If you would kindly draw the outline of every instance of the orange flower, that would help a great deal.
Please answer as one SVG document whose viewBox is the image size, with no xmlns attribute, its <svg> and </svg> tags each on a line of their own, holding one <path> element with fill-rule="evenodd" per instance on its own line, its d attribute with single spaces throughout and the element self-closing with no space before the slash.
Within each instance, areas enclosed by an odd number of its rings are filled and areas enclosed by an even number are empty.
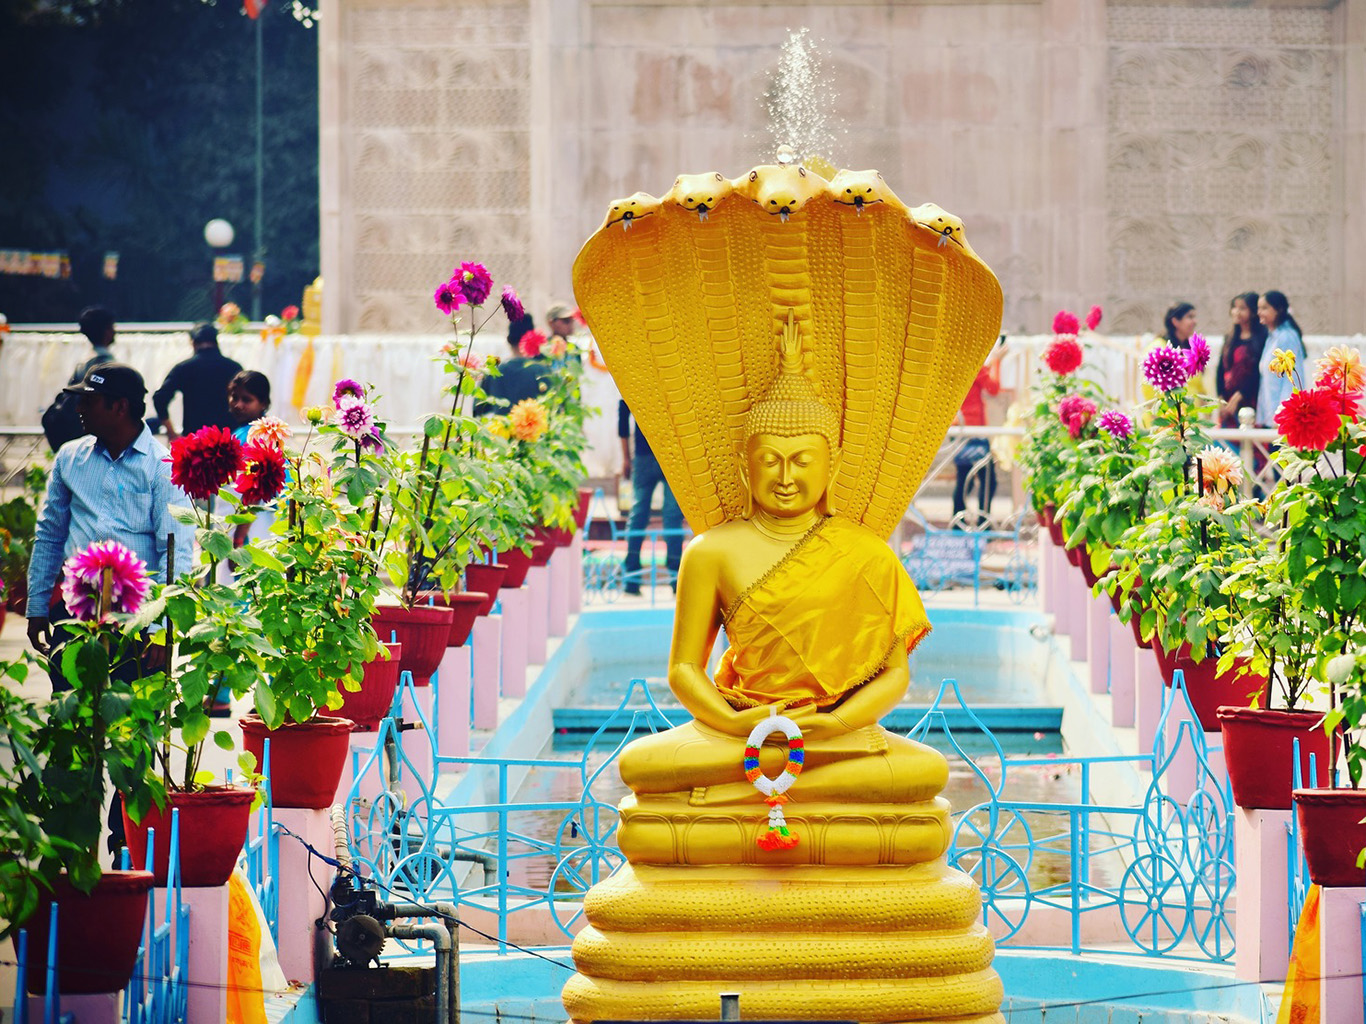
<svg viewBox="0 0 1366 1024">
<path fill-rule="evenodd" d="M 1336 346 L 1329 349 L 1317 363 L 1317 372 L 1316 385 L 1330 385 L 1335 389 L 1345 394 L 1359 391 L 1366 386 L 1366 369 L 1363 369 L 1361 355 L 1358 350 L 1344 346 Z"/>
<path fill-rule="evenodd" d="M 1204 485 L 1210 490 L 1221 495 L 1236 489 L 1243 483 L 1243 465 L 1238 456 L 1230 450 L 1221 446 L 1212 445 L 1204 448 L 1199 454 Z"/>
<path fill-rule="evenodd" d="M 548 413 L 544 405 L 535 399 L 525 399 L 514 405 L 509 414 L 509 422 L 512 434 L 516 439 L 527 442 L 535 442 L 544 434 L 548 426 Z"/>
<path fill-rule="evenodd" d="M 272 416 L 264 416 L 250 423 L 247 438 L 247 444 L 263 443 L 278 449 L 283 448 L 285 440 L 291 436 L 291 428 L 280 418 Z"/>
</svg>

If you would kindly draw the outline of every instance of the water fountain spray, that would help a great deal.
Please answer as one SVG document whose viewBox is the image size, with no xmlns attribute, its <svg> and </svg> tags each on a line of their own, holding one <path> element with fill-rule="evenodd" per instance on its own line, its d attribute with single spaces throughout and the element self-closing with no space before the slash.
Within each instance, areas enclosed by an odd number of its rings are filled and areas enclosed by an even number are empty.
<svg viewBox="0 0 1366 1024">
<path fill-rule="evenodd" d="M 829 157 L 833 155 L 834 137 L 829 114 L 834 108 L 836 94 L 823 73 L 822 59 L 806 27 L 791 32 L 782 47 L 777 69 L 765 97 L 770 129 L 778 163 L 783 165 L 802 164 L 828 178 L 836 171 Z"/>
</svg>

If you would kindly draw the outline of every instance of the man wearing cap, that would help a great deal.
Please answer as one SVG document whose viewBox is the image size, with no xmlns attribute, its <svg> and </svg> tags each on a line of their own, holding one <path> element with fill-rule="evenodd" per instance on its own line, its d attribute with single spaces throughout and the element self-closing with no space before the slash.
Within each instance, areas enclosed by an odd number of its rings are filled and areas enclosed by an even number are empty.
<svg viewBox="0 0 1366 1024">
<path fill-rule="evenodd" d="M 217 329 L 210 323 L 199 323 L 189 332 L 194 355 L 174 366 L 152 397 L 158 421 L 165 427 L 168 440 L 174 440 L 181 433 L 190 434 L 207 425 L 216 425 L 230 430 L 237 425 L 230 415 L 227 396 L 227 384 L 243 369 L 240 364 L 222 354 L 219 348 Z M 182 395 L 182 431 L 177 432 L 168 417 L 169 403 L 177 392 Z"/>
<path fill-rule="evenodd" d="M 27 579 L 28 636 L 35 650 L 48 657 L 65 637 L 65 630 L 51 623 L 68 617 L 56 584 L 65 559 L 95 542 L 113 540 L 126 546 L 145 563 L 153 577 L 164 581 L 168 555 L 168 534 L 174 535 L 175 565 L 182 570 L 190 565 L 192 529 L 177 522 L 167 509 L 171 505 L 190 506 L 187 495 L 171 483 L 168 450 L 154 438 L 144 422 L 146 388 L 141 376 L 133 367 L 113 362 L 90 367 L 82 381 L 63 390 L 77 395 L 79 416 L 88 434 L 63 446 L 54 460 L 42 513 L 36 527 Z M 55 688 L 67 688 L 58 669 L 51 670 Z"/>
<path fill-rule="evenodd" d="M 568 340 L 574 335 L 577 326 L 574 316 L 574 310 L 567 304 L 560 301 L 551 305 L 547 313 L 547 321 L 552 335 Z"/>
</svg>

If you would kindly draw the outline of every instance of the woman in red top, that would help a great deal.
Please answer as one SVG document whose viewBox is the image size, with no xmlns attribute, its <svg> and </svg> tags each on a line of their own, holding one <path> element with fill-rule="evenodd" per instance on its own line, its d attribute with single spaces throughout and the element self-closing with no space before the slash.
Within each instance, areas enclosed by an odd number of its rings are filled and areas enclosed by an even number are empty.
<svg viewBox="0 0 1366 1024">
<path fill-rule="evenodd" d="M 996 486 L 995 468 L 987 438 L 973 438 L 968 440 L 955 456 L 956 480 L 953 498 L 953 514 L 956 527 L 958 515 L 966 510 L 966 488 L 975 466 L 978 488 L 980 516 L 988 517 Z M 960 410 L 957 422 L 969 426 L 987 426 L 982 391 L 994 396 L 1000 392 L 1000 353 L 981 368 L 969 389 Z"/>
<path fill-rule="evenodd" d="M 1256 315 L 1259 296 L 1254 291 L 1234 296 L 1230 306 L 1231 328 L 1225 340 L 1220 357 L 1217 378 L 1218 395 L 1223 401 L 1219 411 L 1221 427 L 1233 428 L 1238 426 L 1238 409 L 1245 407 L 1255 409 L 1260 381 L 1259 364 L 1268 332 Z"/>
</svg>

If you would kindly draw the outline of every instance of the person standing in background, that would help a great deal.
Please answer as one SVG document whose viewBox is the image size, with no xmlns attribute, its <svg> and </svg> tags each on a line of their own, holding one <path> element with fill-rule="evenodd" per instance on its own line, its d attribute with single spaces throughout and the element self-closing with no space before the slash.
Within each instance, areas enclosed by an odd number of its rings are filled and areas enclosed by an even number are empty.
<svg viewBox="0 0 1366 1024">
<path fill-rule="evenodd" d="M 1163 324 L 1163 334 L 1159 337 L 1178 349 L 1186 349 L 1190 347 L 1190 340 L 1196 332 L 1197 320 L 1195 308 L 1190 302 L 1178 302 L 1165 313 Z"/>
<path fill-rule="evenodd" d="M 243 370 L 241 365 L 222 354 L 219 348 L 217 329 L 210 323 L 199 323 L 189 332 L 194 355 L 174 366 L 153 396 L 153 402 L 159 426 L 164 426 L 168 440 L 173 441 L 182 434 L 190 434 L 207 425 L 214 425 L 231 430 L 236 424 L 228 409 L 227 386 L 234 376 Z M 177 431 L 169 418 L 169 403 L 177 392 L 182 396 L 182 429 Z"/>
<path fill-rule="evenodd" d="M 1270 371 L 1270 363 L 1277 349 L 1293 353 L 1299 372 L 1306 373 L 1306 352 L 1300 328 L 1291 312 L 1288 300 L 1282 292 L 1268 289 L 1261 297 L 1257 304 L 1258 319 L 1268 332 L 1259 363 L 1260 378 L 1256 404 L 1255 425 L 1259 427 L 1275 427 L 1274 417 L 1283 401 L 1293 392 L 1292 375 L 1283 377 Z"/>
<path fill-rule="evenodd" d="M 958 516 L 967 510 L 965 489 L 973 469 L 977 471 L 979 515 L 988 519 L 996 488 L 995 466 L 988 438 L 969 438 L 954 456 L 956 479 L 953 497 L 953 527 L 960 528 Z M 1000 365 L 1002 354 L 1000 348 L 979 371 L 964 399 L 958 418 L 961 425 L 982 427 L 986 426 L 986 415 L 983 392 L 994 396 L 1000 393 Z"/>
<path fill-rule="evenodd" d="M 653 495 L 657 485 L 663 488 L 662 524 L 665 531 L 666 560 L 669 582 L 673 585 L 681 561 L 683 545 L 683 515 L 654 454 L 638 423 L 632 428 L 632 416 L 625 400 L 618 400 L 618 435 L 621 441 L 623 461 L 622 474 L 632 483 L 632 502 L 627 528 L 627 551 L 623 567 L 625 577 L 624 594 L 635 596 L 641 593 L 641 550 L 650 519 Z"/>
<path fill-rule="evenodd" d="M 1243 408 L 1256 408 L 1260 378 L 1259 365 L 1268 333 L 1257 317 L 1259 295 L 1253 291 L 1234 296 L 1230 306 L 1231 326 L 1220 355 L 1216 381 L 1218 395 L 1222 402 L 1219 414 L 1221 427 L 1238 428 L 1238 409 Z"/>
<path fill-rule="evenodd" d="M 78 321 L 80 333 L 88 339 L 93 349 L 93 354 L 75 370 L 68 381 L 68 385 L 73 385 L 81 382 L 90 368 L 95 365 L 114 361 L 115 357 L 111 349 L 115 339 L 115 318 L 109 310 L 103 307 L 95 306 L 83 310 Z"/>
</svg>

